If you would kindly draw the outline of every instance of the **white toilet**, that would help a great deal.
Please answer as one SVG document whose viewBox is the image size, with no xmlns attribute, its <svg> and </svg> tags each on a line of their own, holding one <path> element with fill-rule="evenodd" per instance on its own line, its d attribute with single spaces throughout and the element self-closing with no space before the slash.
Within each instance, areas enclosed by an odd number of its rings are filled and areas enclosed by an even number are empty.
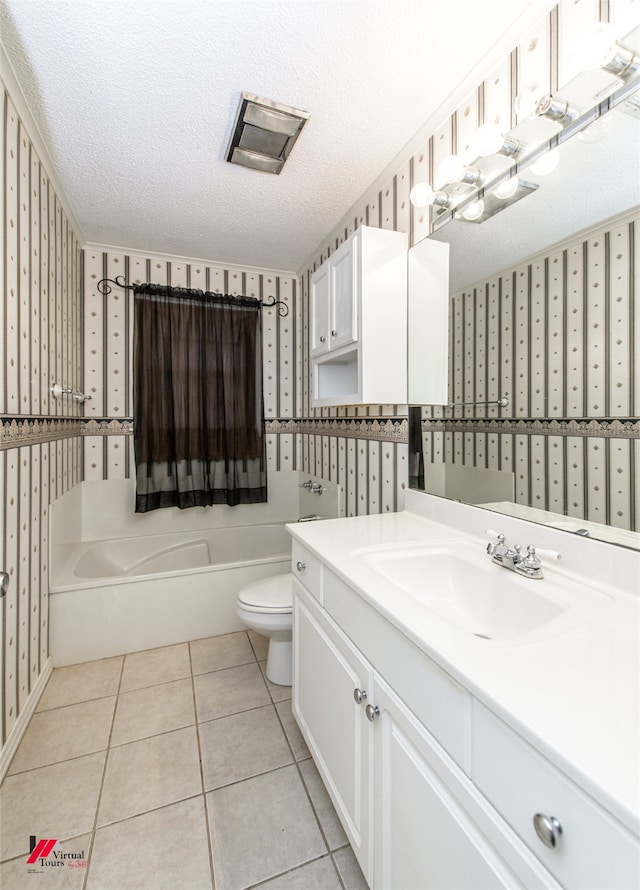
<svg viewBox="0 0 640 890">
<path fill-rule="evenodd" d="M 287 573 L 256 581 L 242 588 L 238 594 L 237 607 L 237 615 L 246 626 L 269 638 L 269 644 L 266 671 L 267 678 L 276 685 L 291 686 L 292 680 L 292 575 Z"/>
</svg>

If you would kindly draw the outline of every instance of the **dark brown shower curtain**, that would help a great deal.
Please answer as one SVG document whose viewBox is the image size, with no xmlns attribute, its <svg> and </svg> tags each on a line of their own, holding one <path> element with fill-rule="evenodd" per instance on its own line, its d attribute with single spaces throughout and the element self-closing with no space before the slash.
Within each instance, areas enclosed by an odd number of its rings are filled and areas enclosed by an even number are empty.
<svg viewBox="0 0 640 890">
<path fill-rule="evenodd" d="M 249 298 L 236 298 L 162 286 L 142 285 L 135 287 L 134 370 L 134 438 L 137 475 L 136 513 L 174 505 L 180 508 L 218 504 L 256 503 L 267 500 L 262 387 L 261 331 L 261 303 Z"/>
</svg>

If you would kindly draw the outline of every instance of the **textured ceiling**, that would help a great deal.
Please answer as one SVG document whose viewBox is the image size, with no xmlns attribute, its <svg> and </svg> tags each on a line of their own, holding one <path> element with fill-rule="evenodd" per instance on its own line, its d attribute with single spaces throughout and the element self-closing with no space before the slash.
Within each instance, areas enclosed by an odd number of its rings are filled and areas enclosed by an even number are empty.
<svg viewBox="0 0 640 890">
<path fill-rule="evenodd" d="M 60 181 L 86 241 L 154 253 L 170 253 L 243 266 L 298 271 L 372 183 L 472 72 L 481 80 L 489 49 L 495 55 L 498 44 L 511 48 L 552 3 L 535 0 L 289 0 L 217 2 L 210 0 L 2 0 L 2 40 L 52 157 Z M 224 160 L 242 90 L 310 112 L 311 116 L 280 176 L 249 171 Z"/>
</svg>

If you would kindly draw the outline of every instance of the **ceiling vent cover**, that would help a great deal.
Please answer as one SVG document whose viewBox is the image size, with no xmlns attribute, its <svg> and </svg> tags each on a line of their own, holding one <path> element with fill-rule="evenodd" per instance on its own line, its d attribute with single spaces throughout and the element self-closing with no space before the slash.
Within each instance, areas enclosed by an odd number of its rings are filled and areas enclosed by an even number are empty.
<svg viewBox="0 0 640 890">
<path fill-rule="evenodd" d="M 279 174 L 309 116 L 307 112 L 293 108 L 243 92 L 226 160 L 259 171 Z"/>
</svg>

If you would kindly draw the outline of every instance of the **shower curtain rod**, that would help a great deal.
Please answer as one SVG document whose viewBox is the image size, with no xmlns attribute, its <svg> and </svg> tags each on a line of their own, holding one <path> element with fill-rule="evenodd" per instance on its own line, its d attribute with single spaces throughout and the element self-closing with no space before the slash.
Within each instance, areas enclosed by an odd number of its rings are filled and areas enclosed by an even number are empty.
<svg viewBox="0 0 640 890">
<path fill-rule="evenodd" d="M 240 295 L 230 295 L 187 288 L 177 287 L 173 288 L 169 285 L 141 284 L 143 285 L 127 284 L 123 276 L 117 276 L 113 279 L 103 278 L 97 284 L 98 293 L 107 296 L 112 290 L 111 284 L 129 291 L 143 290 L 150 287 L 166 288 L 184 292 L 185 297 L 191 296 L 197 298 L 205 297 L 212 302 L 220 302 L 247 301 L 245 305 L 257 304 L 265 308 L 277 307 L 277 314 L 282 317 L 286 317 L 289 313 L 289 308 L 286 302 L 270 297 L 268 301 L 259 301 L 254 298 Z"/>
</svg>

